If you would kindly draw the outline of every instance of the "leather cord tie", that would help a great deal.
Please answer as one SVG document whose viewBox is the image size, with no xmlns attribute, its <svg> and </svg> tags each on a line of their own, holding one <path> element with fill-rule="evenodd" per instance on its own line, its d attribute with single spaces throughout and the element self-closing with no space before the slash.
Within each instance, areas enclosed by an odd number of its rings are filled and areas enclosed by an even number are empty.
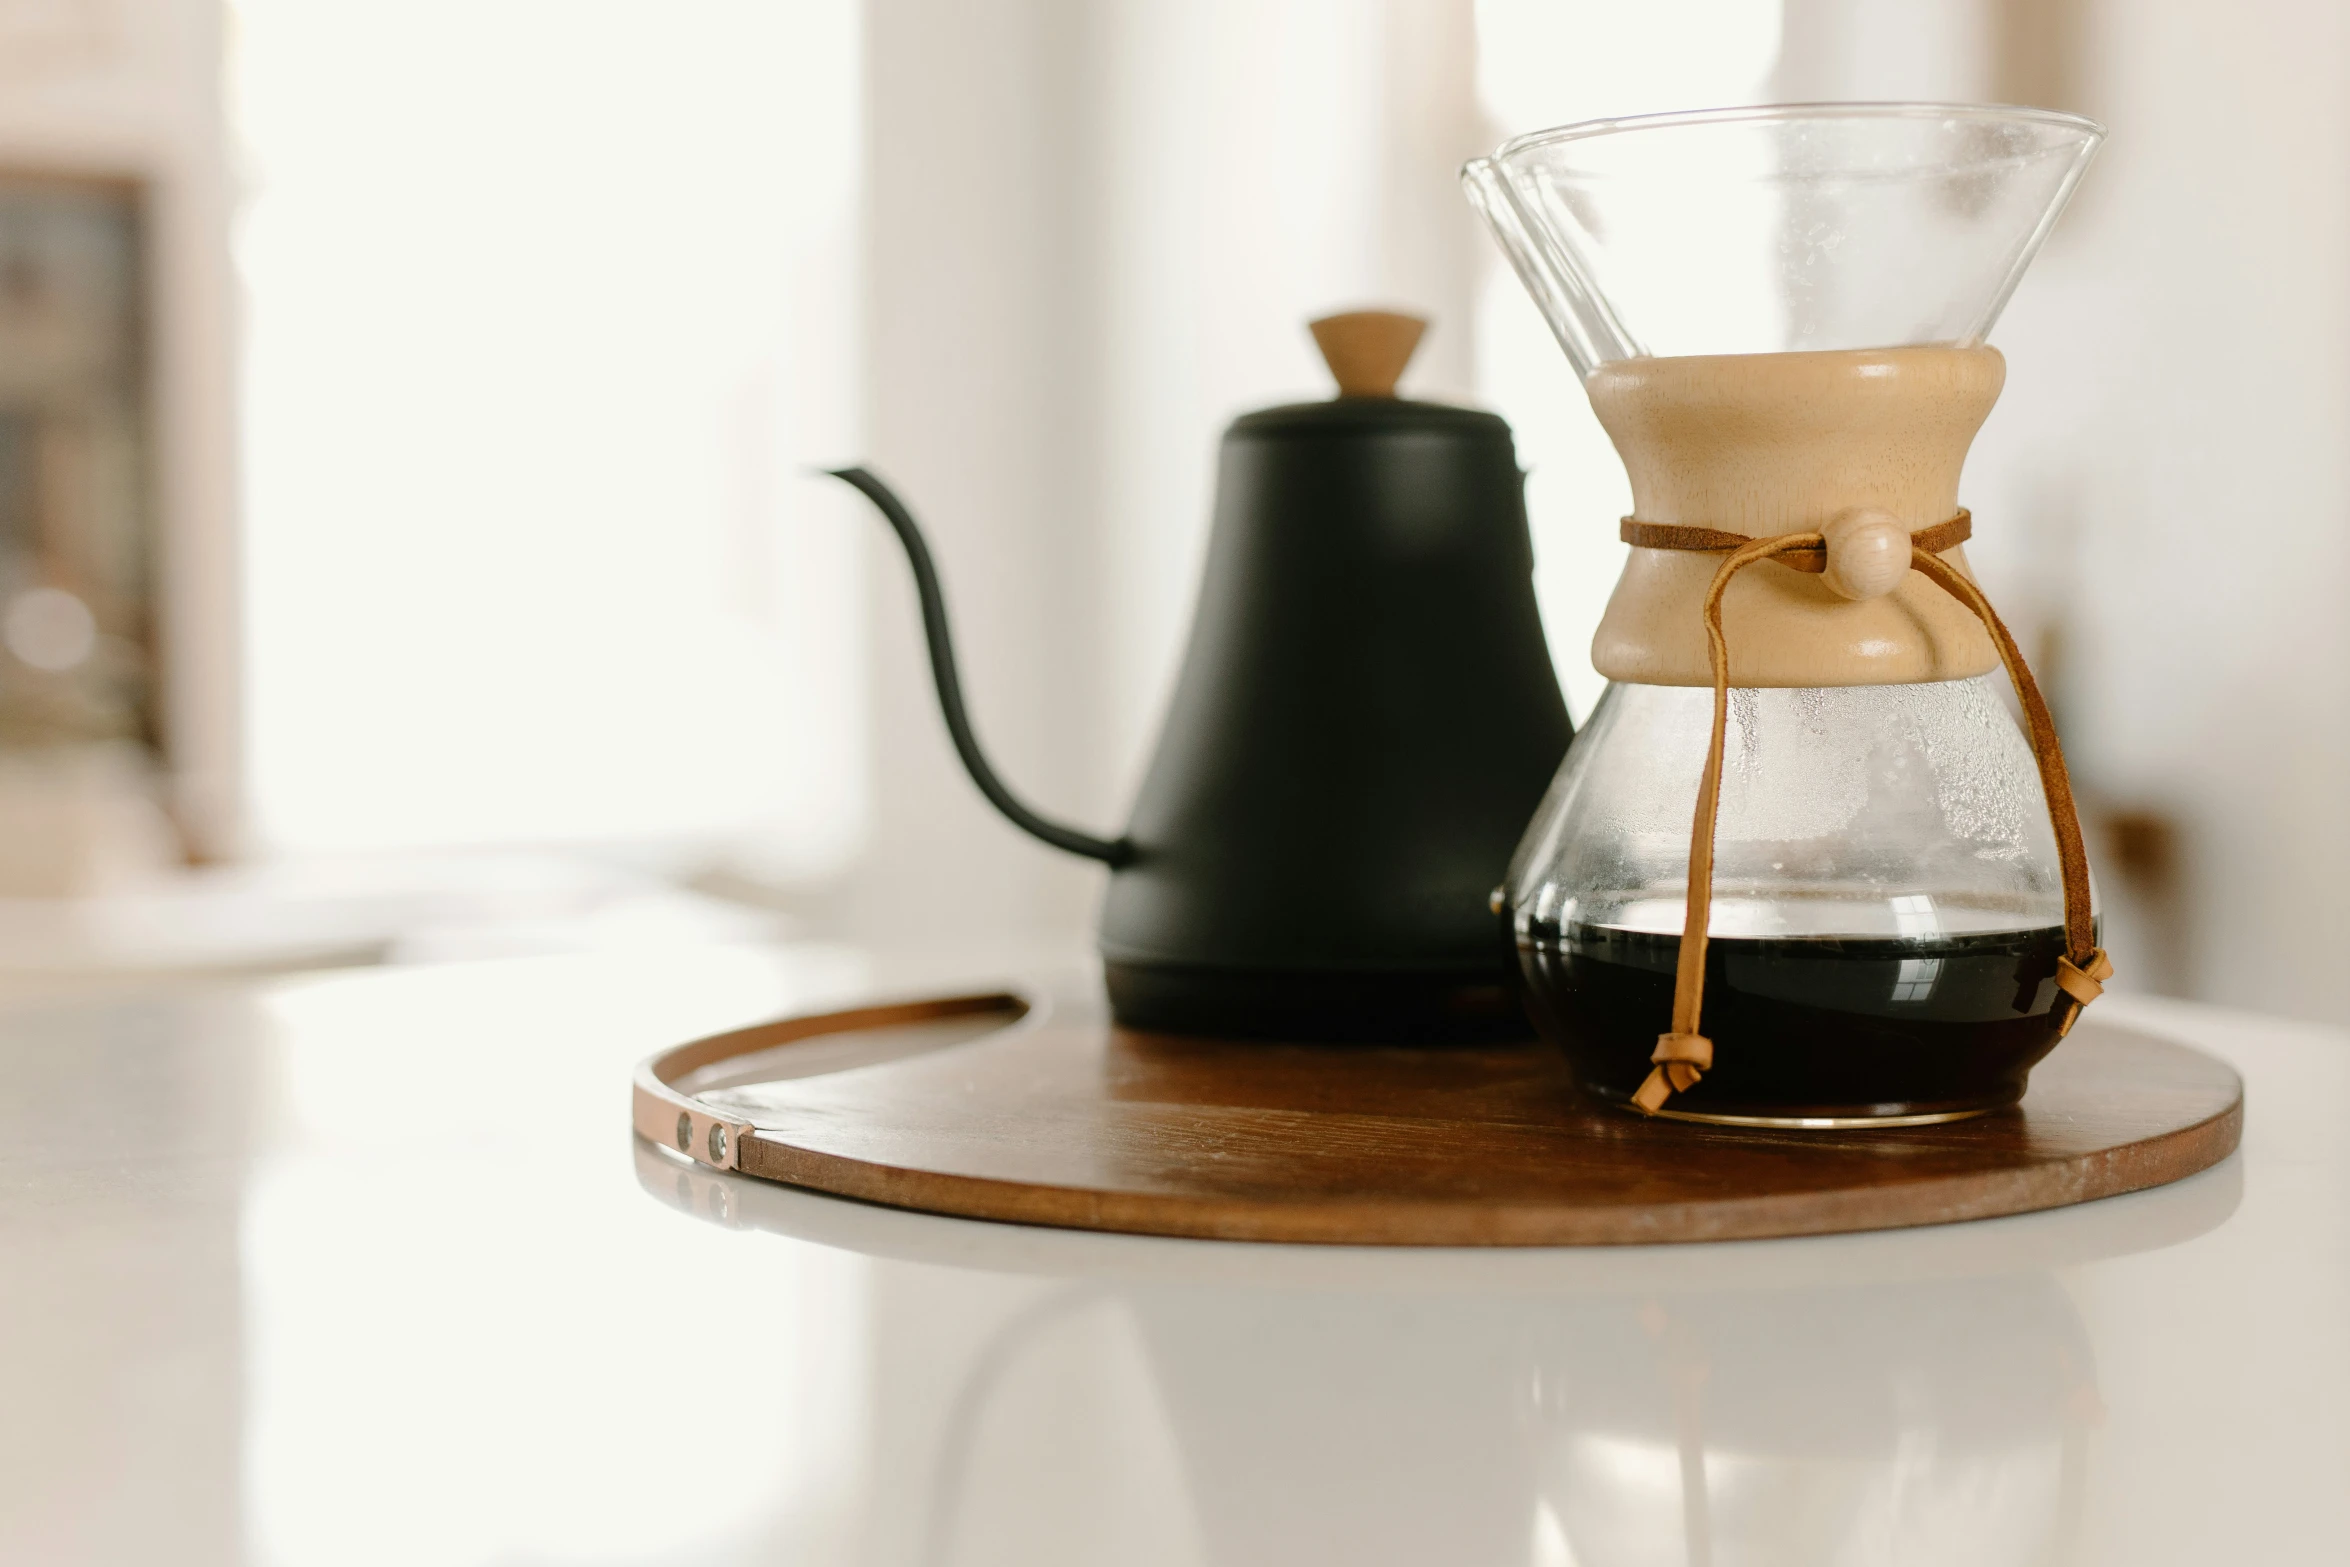
<svg viewBox="0 0 2350 1567">
<path fill-rule="evenodd" d="M 1685 925 L 1678 956 L 1671 1031 L 1661 1035 L 1652 1057 L 1654 1068 L 1631 1101 L 1638 1110 L 1654 1114 L 1676 1093 L 1691 1089 L 1713 1065 L 1714 1044 L 1700 1032 L 1720 786 L 1725 746 L 1729 683 L 1728 651 L 1722 624 L 1723 597 L 1732 579 L 1749 566 L 1768 559 L 1815 575 L 1829 570 L 1830 538 L 1818 531 L 1758 538 L 1701 527 L 1659 524 L 1624 518 L 1620 537 L 1638 547 L 1726 554 L 1702 601 L 1713 686 L 1711 734 L 1692 827 Z M 1909 568 L 1925 576 L 1974 613 L 1992 638 L 2020 701 L 2056 839 L 2063 887 L 2065 954 L 2058 960 L 2056 1013 L 2061 1039 L 2114 972 L 2105 952 L 2096 945 L 2087 859 L 2070 780 L 2048 707 L 2018 645 L 1978 586 L 1939 555 L 1971 536 L 1971 515 L 1962 509 L 1954 518 L 1910 533 Z"/>
</svg>

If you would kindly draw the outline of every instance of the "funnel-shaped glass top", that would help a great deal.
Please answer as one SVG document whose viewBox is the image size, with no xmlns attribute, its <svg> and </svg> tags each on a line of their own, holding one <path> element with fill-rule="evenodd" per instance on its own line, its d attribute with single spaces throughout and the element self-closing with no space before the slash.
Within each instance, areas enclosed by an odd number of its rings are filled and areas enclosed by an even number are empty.
<svg viewBox="0 0 2350 1567">
<path fill-rule="evenodd" d="M 1521 136 L 1463 170 L 1465 185 L 1580 372 L 1623 358 L 1979 343 L 1989 331 L 2104 135 L 2093 121 L 2043 110 L 1918 104 L 1832 104 L 1741 109 L 1596 122 Z"/>
</svg>

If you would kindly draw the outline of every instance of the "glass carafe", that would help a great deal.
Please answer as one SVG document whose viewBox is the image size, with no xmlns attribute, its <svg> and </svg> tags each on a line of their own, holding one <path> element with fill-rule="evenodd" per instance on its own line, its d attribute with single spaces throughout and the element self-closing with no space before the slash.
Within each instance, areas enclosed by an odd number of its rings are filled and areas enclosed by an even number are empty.
<svg viewBox="0 0 2350 1567">
<path fill-rule="evenodd" d="M 1685 1119 L 1809 1126 L 1955 1119 L 2012 1104 L 2084 1000 L 2085 869 L 2068 958 L 2066 884 L 2034 747 L 2005 705 L 1993 624 L 1913 561 L 1910 539 L 1964 575 L 1959 469 L 2005 375 L 1987 335 L 2103 135 L 2094 123 L 2054 112 L 1933 105 L 1812 105 L 1604 121 L 1521 137 L 1463 171 L 1469 192 L 1574 364 L 1632 479 L 1631 555 L 1594 642 L 1594 665 L 1612 681 L 1522 840 L 1502 893 L 1529 1009 L 1597 1097 Z M 1707 908 L 1692 896 L 1693 824 L 1716 716 L 1715 665 L 1703 606 L 1716 592 L 1726 683 Z M 1684 930 L 1703 930 L 1701 1071 L 1683 1071 L 1665 1090 Z M 1716 584 L 1727 551 L 1750 539 L 1817 533 L 1813 564 L 1764 558 Z M 1897 551 L 1899 563 L 1871 575 L 1863 544 Z"/>
</svg>

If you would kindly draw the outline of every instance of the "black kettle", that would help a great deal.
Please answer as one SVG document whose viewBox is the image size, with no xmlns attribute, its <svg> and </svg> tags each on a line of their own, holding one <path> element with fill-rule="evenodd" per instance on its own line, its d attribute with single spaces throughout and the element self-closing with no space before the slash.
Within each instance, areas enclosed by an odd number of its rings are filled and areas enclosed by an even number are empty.
<svg viewBox="0 0 2350 1567">
<path fill-rule="evenodd" d="M 1409 316 L 1360 311 L 1311 324 L 1341 391 L 1333 400 L 1246 413 L 1226 430 L 1205 577 L 1174 700 L 1124 836 L 1109 841 L 1043 819 L 1010 794 L 980 751 L 963 707 L 941 589 L 921 532 L 902 501 L 864 468 L 839 470 L 891 523 L 914 569 L 941 706 L 956 748 L 978 787 L 1010 820 L 1045 842 L 1112 867 L 1098 936 L 1113 1016 L 1126 1028 L 1227 1036 L 1364 1041 L 1498 1038 L 1525 1032 L 1509 981 L 1515 965 L 1489 898 L 1573 734 L 1534 601 L 1523 485 L 1508 424 L 1489 412 L 1396 398 L 1392 390 L 1426 323 Z"/>
</svg>

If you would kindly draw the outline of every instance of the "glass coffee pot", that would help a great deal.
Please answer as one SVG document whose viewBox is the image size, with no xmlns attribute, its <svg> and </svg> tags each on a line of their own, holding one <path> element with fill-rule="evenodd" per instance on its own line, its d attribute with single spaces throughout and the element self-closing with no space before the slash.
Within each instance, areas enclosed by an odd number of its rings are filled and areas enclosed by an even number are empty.
<svg viewBox="0 0 2350 1567">
<path fill-rule="evenodd" d="M 1500 892 L 1529 1009 L 1593 1094 L 1626 1107 L 1689 1120 L 1804 1127 L 1949 1121 L 2010 1105 L 2107 975 L 2073 801 L 2047 711 L 2016 647 L 1966 571 L 1959 472 L 2006 373 L 1985 338 L 2102 140 L 2094 122 L 2046 111 L 1931 105 L 1811 105 L 1601 121 L 1523 136 L 1463 170 L 1466 187 L 1577 370 L 1631 478 L 1630 557 L 1594 640 L 1594 664 L 1611 682 L 1536 813 Z M 2025 716 L 2019 727 L 1996 685 L 2003 665 Z"/>
</svg>

